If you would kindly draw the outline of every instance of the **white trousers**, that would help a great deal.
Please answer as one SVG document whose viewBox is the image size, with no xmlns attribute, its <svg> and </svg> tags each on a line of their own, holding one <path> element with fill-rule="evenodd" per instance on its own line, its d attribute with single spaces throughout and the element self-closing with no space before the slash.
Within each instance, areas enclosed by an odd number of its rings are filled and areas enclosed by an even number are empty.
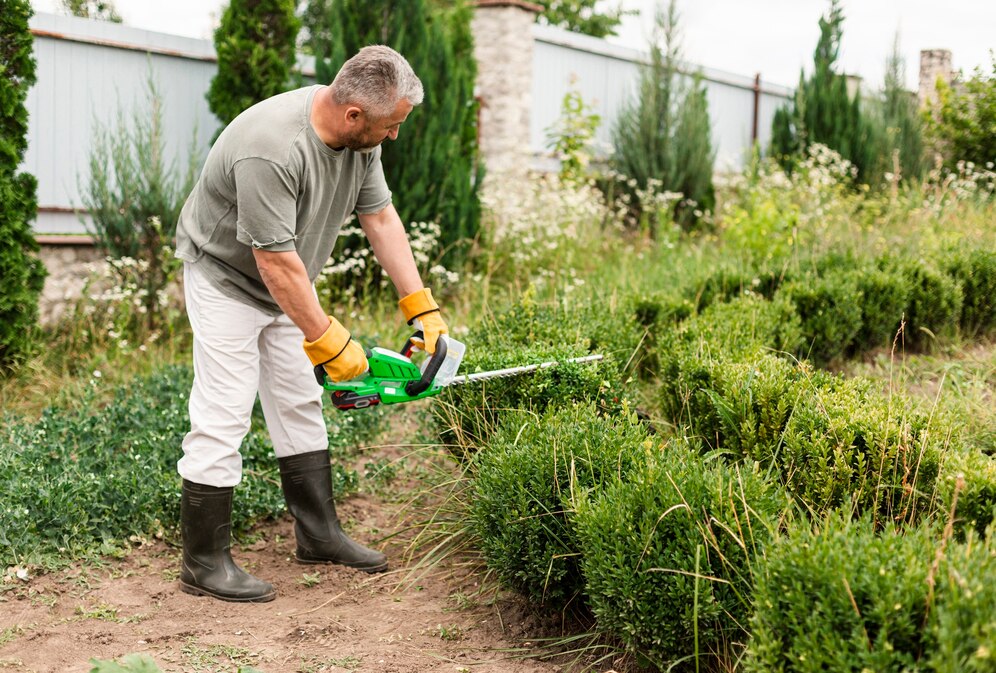
<svg viewBox="0 0 996 673">
<path fill-rule="evenodd" d="M 258 393 L 276 456 L 282 457 L 328 449 L 328 436 L 322 413 L 322 389 L 315 380 L 312 366 L 302 348 L 303 334 L 286 315 L 272 316 L 227 296 L 211 283 L 197 264 L 184 263 L 184 287 L 187 313 L 193 332 L 194 379 L 189 404 L 191 429 L 182 442 L 183 456 L 177 463 L 178 472 L 185 480 L 216 487 L 233 487 L 241 481 L 242 459 L 239 448 L 250 428 L 251 414 Z"/>
</svg>

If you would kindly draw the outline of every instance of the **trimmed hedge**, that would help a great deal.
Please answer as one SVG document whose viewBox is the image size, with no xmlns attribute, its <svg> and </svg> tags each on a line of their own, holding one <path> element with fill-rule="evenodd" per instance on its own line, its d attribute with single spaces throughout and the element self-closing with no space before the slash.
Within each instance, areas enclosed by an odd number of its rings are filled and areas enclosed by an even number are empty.
<svg viewBox="0 0 996 673">
<path fill-rule="evenodd" d="M 963 334 L 970 337 L 993 333 L 996 329 L 996 251 L 978 248 L 952 250 L 946 255 L 943 264 L 945 272 L 953 278 L 961 287 L 963 296 L 960 326 Z"/>
<path fill-rule="evenodd" d="M 696 670 L 696 653 L 707 670 L 727 670 L 737 660 L 747 636 L 745 628 L 751 612 L 755 568 L 789 504 L 782 488 L 766 480 L 757 466 L 734 468 L 702 456 L 694 449 L 676 441 L 630 478 L 609 487 L 599 496 L 583 497 L 578 504 L 576 525 L 581 544 L 581 559 L 590 603 L 600 628 L 618 637 L 630 651 L 663 670 Z"/>
<path fill-rule="evenodd" d="M 776 295 L 787 299 L 795 308 L 801 321 L 801 330 L 805 341 L 797 351 L 799 356 L 810 360 L 819 366 L 824 366 L 840 358 L 850 347 L 862 328 L 862 310 L 863 296 L 853 275 L 848 272 L 833 272 L 821 277 L 809 277 L 783 285 Z"/>
<path fill-rule="evenodd" d="M 934 536 L 926 527 L 902 532 L 891 529 L 882 532 L 870 519 L 847 523 L 831 517 L 818 531 L 800 525 L 768 549 L 766 566 L 757 576 L 754 598 L 755 610 L 751 623 L 751 637 L 745 670 L 760 673 L 829 671 L 842 672 L 923 670 L 915 667 L 929 640 L 924 631 L 928 571 L 934 555 Z"/>
<path fill-rule="evenodd" d="M 598 492 L 608 484 L 625 477 L 645 459 L 653 445 L 643 424 L 632 415 L 609 419 L 600 416 L 592 404 L 558 406 L 541 416 L 523 411 L 508 415 L 497 433 L 475 457 L 476 474 L 471 514 L 486 561 L 504 583 L 517 589 L 535 602 L 561 607 L 574 601 L 583 590 L 577 535 L 571 503 L 582 493 Z"/>
</svg>

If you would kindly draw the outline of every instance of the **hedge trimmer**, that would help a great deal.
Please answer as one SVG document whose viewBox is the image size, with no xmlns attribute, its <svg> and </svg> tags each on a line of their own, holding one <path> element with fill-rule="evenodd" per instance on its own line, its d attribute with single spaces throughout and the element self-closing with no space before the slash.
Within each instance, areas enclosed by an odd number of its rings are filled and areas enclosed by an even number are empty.
<svg viewBox="0 0 996 673">
<path fill-rule="evenodd" d="M 416 340 L 421 340 L 422 332 L 415 332 L 399 353 L 378 346 L 366 351 L 370 369 L 359 377 L 338 383 L 328 380 L 321 364 L 314 369 L 319 384 L 329 391 L 334 406 L 341 410 L 365 408 L 379 404 L 391 404 L 414 401 L 439 394 L 446 387 L 520 375 L 568 363 L 583 363 L 601 360 L 603 356 L 598 354 L 558 361 L 552 361 L 464 375 L 456 374 L 466 349 L 463 344 L 443 334 L 437 342 L 436 352 L 419 367 L 410 359 L 416 349 Z"/>
</svg>

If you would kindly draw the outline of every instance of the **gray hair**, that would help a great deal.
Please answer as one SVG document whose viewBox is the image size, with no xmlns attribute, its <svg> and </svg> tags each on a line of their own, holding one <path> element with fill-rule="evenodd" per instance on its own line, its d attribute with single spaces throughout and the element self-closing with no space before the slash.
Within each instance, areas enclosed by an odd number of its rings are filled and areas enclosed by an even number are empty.
<svg viewBox="0 0 996 673">
<path fill-rule="evenodd" d="M 332 99 L 339 105 L 356 104 L 375 117 L 384 117 L 392 114 L 399 101 L 405 99 L 414 106 L 421 104 L 424 95 L 422 84 L 405 58 L 393 49 L 383 45 L 374 45 L 363 48 L 343 65 L 332 82 Z"/>
</svg>

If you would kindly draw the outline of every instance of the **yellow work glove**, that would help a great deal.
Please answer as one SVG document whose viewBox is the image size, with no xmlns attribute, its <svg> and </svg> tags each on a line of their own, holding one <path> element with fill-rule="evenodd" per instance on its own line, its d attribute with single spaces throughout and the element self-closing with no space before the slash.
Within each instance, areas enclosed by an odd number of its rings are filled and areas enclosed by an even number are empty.
<svg viewBox="0 0 996 673">
<path fill-rule="evenodd" d="M 443 334 L 448 334 L 448 328 L 442 317 L 438 306 L 432 297 L 430 289 L 425 288 L 402 298 L 399 302 L 399 306 L 408 324 L 423 332 L 425 345 L 421 346 L 428 354 L 435 354 L 437 338 Z"/>
<path fill-rule="evenodd" d="M 365 352 L 362 346 L 351 338 L 350 333 L 334 317 L 329 316 L 330 324 L 327 330 L 316 340 L 312 342 L 305 340 L 303 347 L 313 365 L 322 365 L 329 379 L 334 382 L 339 382 L 353 379 L 367 371 L 369 367 Z"/>
</svg>

